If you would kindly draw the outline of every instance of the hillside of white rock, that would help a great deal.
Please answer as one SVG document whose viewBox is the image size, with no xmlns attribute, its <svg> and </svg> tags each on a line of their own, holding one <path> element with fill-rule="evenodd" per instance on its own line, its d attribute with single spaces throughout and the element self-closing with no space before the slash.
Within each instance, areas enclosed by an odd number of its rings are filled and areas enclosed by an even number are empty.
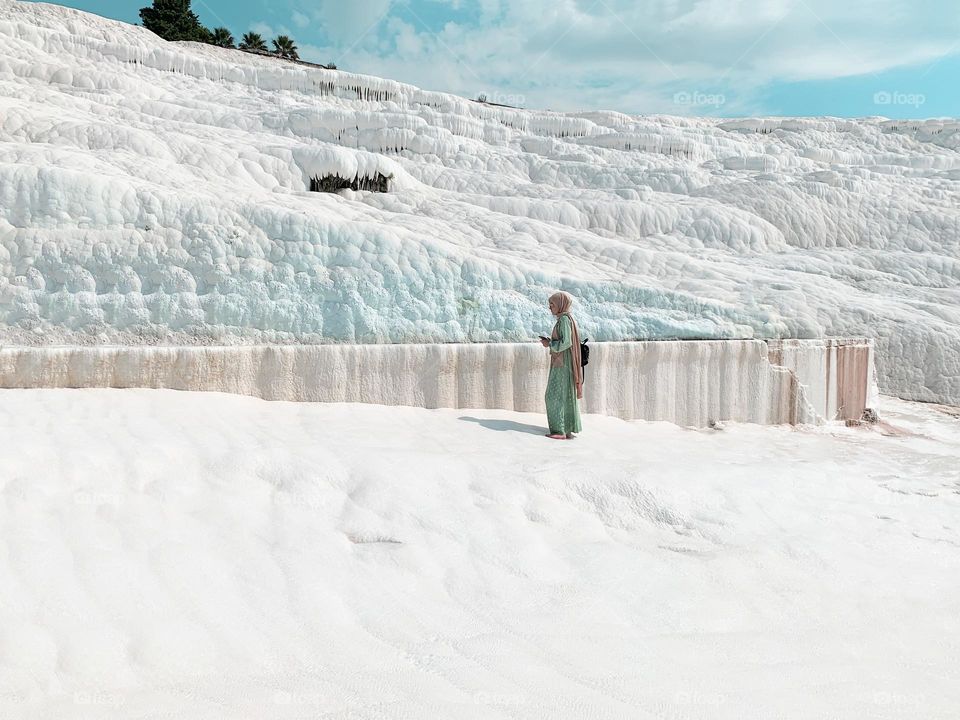
<svg viewBox="0 0 960 720">
<path fill-rule="evenodd" d="M 878 409 L 889 425 L 869 428 L 728 426 L 719 432 L 585 414 L 583 434 L 574 442 L 547 441 L 542 414 L 325 403 L 270 402 L 228 394 L 145 390 L 0 390 L 0 718 L 7 720 L 739 720 L 752 717 L 785 720 L 956 720 L 960 699 L 960 468 L 960 421 L 941 408 L 882 398 Z"/>
<path fill-rule="evenodd" d="M 960 404 L 960 122 L 773 118 L 736 120 L 628 116 L 612 112 L 566 114 L 495 107 L 382 79 L 319 69 L 209 46 L 164 42 L 144 29 L 57 6 L 0 0 L 0 344 L 506 341 L 530 340 L 549 327 L 545 296 L 558 287 L 575 294 L 583 333 L 596 340 L 669 337 L 875 337 L 880 389 L 908 398 Z M 388 177 L 388 191 L 310 192 L 312 177 Z"/>
</svg>

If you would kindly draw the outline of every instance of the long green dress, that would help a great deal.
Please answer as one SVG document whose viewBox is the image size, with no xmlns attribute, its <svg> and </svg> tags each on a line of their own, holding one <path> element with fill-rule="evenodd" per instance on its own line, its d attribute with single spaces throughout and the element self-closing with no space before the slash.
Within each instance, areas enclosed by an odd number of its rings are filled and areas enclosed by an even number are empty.
<svg viewBox="0 0 960 720">
<path fill-rule="evenodd" d="M 552 361 L 550 369 L 545 397 L 549 430 L 553 435 L 581 432 L 581 422 L 572 369 L 573 356 L 572 349 L 572 332 L 570 318 L 564 314 L 559 317 L 558 333 L 559 339 L 550 341 L 551 361 L 555 353 L 559 353 L 562 358 L 562 366 Z"/>
</svg>

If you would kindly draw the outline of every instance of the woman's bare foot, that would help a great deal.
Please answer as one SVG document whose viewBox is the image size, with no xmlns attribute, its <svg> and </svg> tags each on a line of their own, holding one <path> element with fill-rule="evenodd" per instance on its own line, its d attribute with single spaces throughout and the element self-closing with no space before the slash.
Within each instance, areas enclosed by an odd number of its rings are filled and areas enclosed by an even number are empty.
<svg viewBox="0 0 960 720">
<path fill-rule="evenodd" d="M 553 439 L 566 439 L 566 436 L 562 434 L 556 433 L 550 433 L 552 434 L 547 434 L 546 437 Z"/>
</svg>

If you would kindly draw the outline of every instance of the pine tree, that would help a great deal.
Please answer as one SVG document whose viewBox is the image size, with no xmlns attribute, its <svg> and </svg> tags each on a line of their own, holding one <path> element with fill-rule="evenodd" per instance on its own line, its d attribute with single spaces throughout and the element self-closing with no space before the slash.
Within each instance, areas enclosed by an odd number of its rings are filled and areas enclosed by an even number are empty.
<svg viewBox="0 0 960 720">
<path fill-rule="evenodd" d="M 141 8 L 139 12 L 144 27 L 166 40 L 173 41 L 178 40 L 207 41 L 210 37 L 210 32 L 200 24 L 198 17 L 190 8 L 190 0 L 153 0 L 152 6 Z"/>
<path fill-rule="evenodd" d="M 263 38 L 260 34 L 253 32 L 247 32 L 243 37 L 239 47 L 242 50 L 247 50 L 268 51 L 268 48 Z"/>
<path fill-rule="evenodd" d="M 234 48 L 235 46 L 233 36 L 227 28 L 223 27 L 218 27 L 212 31 L 210 43 L 217 46 L 227 48 Z"/>
</svg>

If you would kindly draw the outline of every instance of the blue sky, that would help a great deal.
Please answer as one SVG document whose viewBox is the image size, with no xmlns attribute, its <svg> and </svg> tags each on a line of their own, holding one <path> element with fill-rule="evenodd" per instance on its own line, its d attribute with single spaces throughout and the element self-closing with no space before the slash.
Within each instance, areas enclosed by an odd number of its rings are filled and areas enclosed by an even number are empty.
<svg viewBox="0 0 960 720">
<path fill-rule="evenodd" d="M 564 110 L 614 109 L 630 113 L 663 113 L 687 115 L 810 115 L 915 117 L 960 116 L 960 4 L 953 0 L 568 0 L 276 0 L 193 0 L 193 7 L 207 27 L 226 25 L 237 38 L 251 28 L 269 37 L 282 32 L 295 37 L 304 59 L 336 63 L 341 69 L 383 76 L 424 87 L 523 106 Z M 68 0 L 67 5 L 128 22 L 138 22 L 138 9 L 146 1 Z"/>
</svg>

